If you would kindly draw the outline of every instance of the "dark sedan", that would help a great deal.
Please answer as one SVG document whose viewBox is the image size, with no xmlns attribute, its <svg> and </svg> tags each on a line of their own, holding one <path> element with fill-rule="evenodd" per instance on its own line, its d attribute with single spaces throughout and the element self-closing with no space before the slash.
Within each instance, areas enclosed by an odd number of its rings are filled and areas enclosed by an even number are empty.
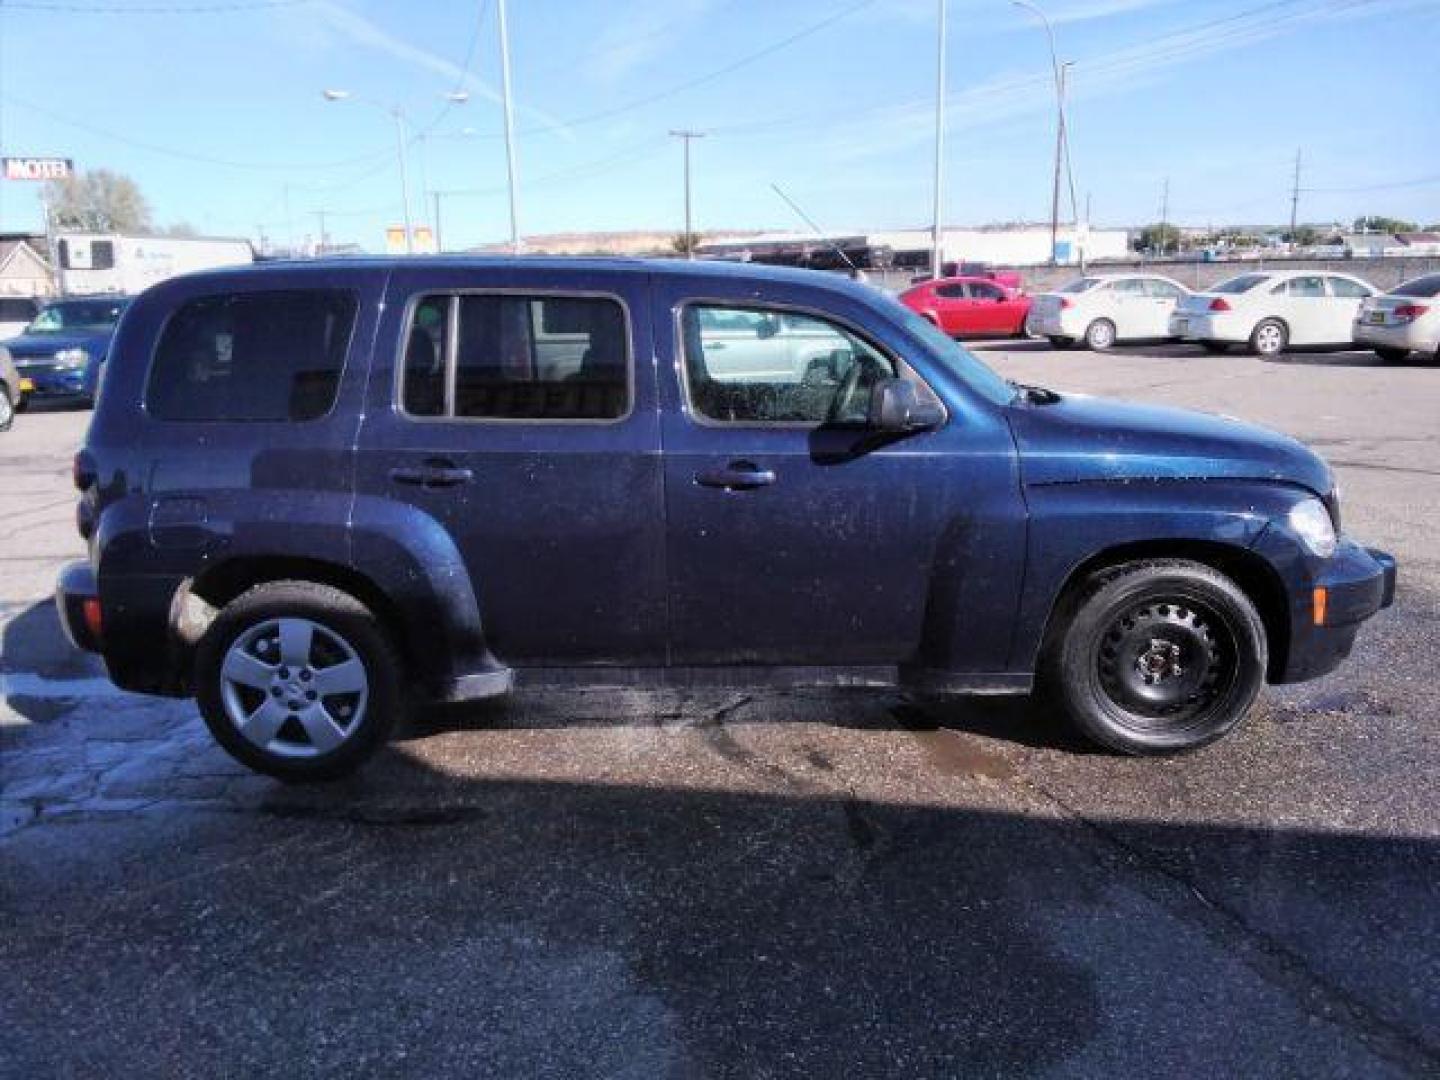
<svg viewBox="0 0 1440 1080">
<path fill-rule="evenodd" d="M 20 377 L 21 395 L 15 406 L 21 410 L 32 402 L 41 400 L 72 401 L 91 404 L 95 399 L 103 366 L 117 322 L 129 301 L 128 297 L 60 299 L 46 304 L 24 333 L 0 346 L 12 359 Z"/>
</svg>

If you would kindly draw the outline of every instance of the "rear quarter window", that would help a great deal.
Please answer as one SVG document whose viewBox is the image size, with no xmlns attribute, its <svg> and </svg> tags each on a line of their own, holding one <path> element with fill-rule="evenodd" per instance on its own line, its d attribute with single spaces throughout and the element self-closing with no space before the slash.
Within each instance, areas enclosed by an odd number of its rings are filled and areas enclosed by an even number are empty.
<svg viewBox="0 0 1440 1080">
<path fill-rule="evenodd" d="M 1208 291 L 1213 293 L 1234 294 L 1241 294 L 1268 280 L 1270 276 L 1263 274 L 1246 274 L 1234 277 L 1213 286 Z"/>
<path fill-rule="evenodd" d="M 1420 297 L 1433 297 L 1440 296 L 1440 274 L 1433 274 L 1414 279 L 1401 285 L 1387 294 L 1393 296 Z"/>
<path fill-rule="evenodd" d="M 183 421 L 305 421 L 320 418 L 333 407 L 358 307 L 353 293 L 340 290 L 277 290 L 205 296 L 187 301 L 168 319 L 157 345 L 146 390 L 146 410 L 157 419 Z"/>
</svg>

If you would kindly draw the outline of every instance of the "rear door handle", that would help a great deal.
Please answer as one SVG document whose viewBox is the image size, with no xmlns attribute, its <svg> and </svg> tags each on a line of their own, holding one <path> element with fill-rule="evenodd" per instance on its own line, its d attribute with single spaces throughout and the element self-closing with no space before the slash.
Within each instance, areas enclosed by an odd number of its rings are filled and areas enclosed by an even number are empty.
<svg viewBox="0 0 1440 1080">
<path fill-rule="evenodd" d="M 733 491 L 751 490 L 776 484 L 777 476 L 773 470 L 762 469 L 752 463 L 740 461 L 731 463 L 723 468 L 703 471 L 695 475 L 695 481 L 698 485 Z"/>
<path fill-rule="evenodd" d="M 389 474 L 392 480 L 401 483 L 434 488 L 456 486 L 473 480 L 473 469 L 448 464 L 428 463 L 426 465 L 413 467 L 398 467 L 391 470 Z"/>
</svg>

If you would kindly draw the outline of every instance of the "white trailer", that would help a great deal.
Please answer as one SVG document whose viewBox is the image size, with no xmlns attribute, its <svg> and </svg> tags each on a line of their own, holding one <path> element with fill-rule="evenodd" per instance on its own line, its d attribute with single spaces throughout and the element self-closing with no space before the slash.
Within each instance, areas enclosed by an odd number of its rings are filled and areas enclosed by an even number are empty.
<svg viewBox="0 0 1440 1080">
<path fill-rule="evenodd" d="M 181 274 L 224 266 L 248 264 L 254 261 L 254 251 L 246 239 L 155 237 L 97 233 L 62 233 L 53 240 L 61 294 L 69 295 L 120 294 L 133 295 L 156 283 Z"/>
</svg>

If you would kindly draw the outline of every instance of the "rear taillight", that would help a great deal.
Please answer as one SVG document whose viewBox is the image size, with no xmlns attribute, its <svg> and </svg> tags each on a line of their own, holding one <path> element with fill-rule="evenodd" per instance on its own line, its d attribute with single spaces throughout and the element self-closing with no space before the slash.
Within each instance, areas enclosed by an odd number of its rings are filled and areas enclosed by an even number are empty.
<svg viewBox="0 0 1440 1080">
<path fill-rule="evenodd" d="M 1393 309 L 1393 313 L 1397 322 L 1408 323 L 1415 321 L 1422 316 L 1429 310 L 1427 306 L 1415 304 L 1404 304 Z"/>
<path fill-rule="evenodd" d="M 1222 297 L 1213 298 L 1208 306 L 1209 311 L 1220 312 L 1227 312 L 1232 310 L 1231 305 Z"/>
<path fill-rule="evenodd" d="M 97 477 L 93 459 L 84 449 L 75 454 L 72 463 L 72 478 L 75 488 L 79 491 L 83 492 L 87 490 L 96 482 Z"/>
<path fill-rule="evenodd" d="M 1061 297 L 1059 300 L 1059 309 L 1064 310 L 1069 309 L 1073 307 L 1073 302 L 1069 298 Z"/>
</svg>

